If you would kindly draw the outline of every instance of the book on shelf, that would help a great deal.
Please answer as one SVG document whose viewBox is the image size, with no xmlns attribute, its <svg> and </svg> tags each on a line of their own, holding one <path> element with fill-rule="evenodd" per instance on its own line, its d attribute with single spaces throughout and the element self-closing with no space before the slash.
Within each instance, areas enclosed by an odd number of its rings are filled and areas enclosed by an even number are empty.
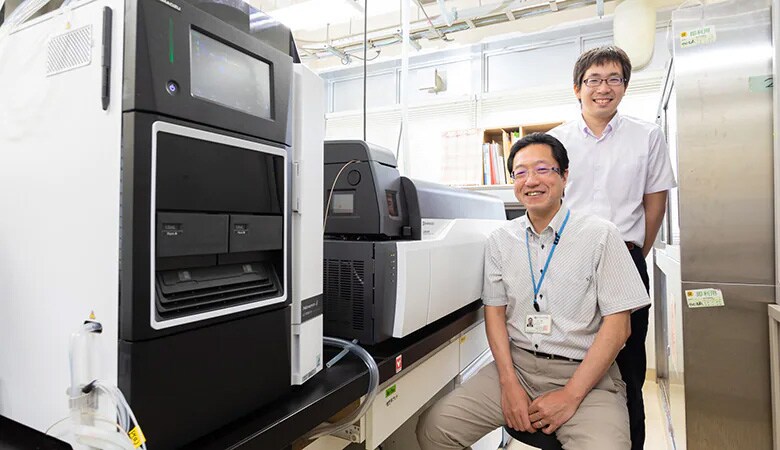
<svg viewBox="0 0 780 450">
<path fill-rule="evenodd" d="M 503 153 L 503 146 L 496 142 L 490 142 L 482 144 L 483 172 L 483 184 L 488 185 L 507 184 L 508 180 L 508 175 L 506 171 L 505 163 L 506 159 Z"/>
</svg>

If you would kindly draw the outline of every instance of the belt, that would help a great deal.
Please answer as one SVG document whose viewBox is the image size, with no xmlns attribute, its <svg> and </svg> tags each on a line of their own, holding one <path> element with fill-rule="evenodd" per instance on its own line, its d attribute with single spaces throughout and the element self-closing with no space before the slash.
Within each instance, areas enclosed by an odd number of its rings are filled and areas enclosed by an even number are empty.
<svg viewBox="0 0 780 450">
<path fill-rule="evenodd" d="M 632 242 L 625 242 L 626 245 L 629 251 L 636 249 L 634 248 L 642 250 L 640 249 L 642 248 L 638 246 Z"/>
<path fill-rule="evenodd" d="M 582 360 L 578 359 L 561 356 L 532 350 L 522 349 L 536 357 L 551 360 L 560 360 L 574 362 L 582 362 Z"/>
</svg>

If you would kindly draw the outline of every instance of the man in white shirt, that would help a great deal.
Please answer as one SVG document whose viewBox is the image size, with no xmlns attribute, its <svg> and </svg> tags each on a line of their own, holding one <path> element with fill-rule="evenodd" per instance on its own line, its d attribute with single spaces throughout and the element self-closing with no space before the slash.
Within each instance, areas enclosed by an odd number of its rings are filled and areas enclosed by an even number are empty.
<svg viewBox="0 0 780 450">
<path fill-rule="evenodd" d="M 606 46 L 587 51 L 580 56 L 574 67 L 573 81 L 575 94 L 581 105 L 581 117 L 549 131 L 568 149 L 571 165 L 571 170 L 565 202 L 573 212 L 594 214 L 615 224 L 630 251 L 635 266 L 648 290 L 649 281 L 645 259 L 653 245 L 664 215 L 668 190 L 676 186 L 665 140 L 661 128 L 655 124 L 619 114 L 617 109 L 627 89 L 631 74 L 631 63 L 624 51 L 615 46 Z M 632 334 L 616 360 L 627 387 L 628 407 L 631 424 L 632 450 L 643 449 L 645 437 L 644 410 L 642 391 L 646 369 L 645 341 L 648 327 L 648 307 L 631 314 Z"/>
<path fill-rule="evenodd" d="M 463 449 L 497 427 L 505 425 L 520 431 L 554 434 L 566 450 L 627 450 L 631 447 L 624 385 L 614 360 L 630 333 L 630 311 L 649 305 L 649 299 L 618 230 L 614 225 L 593 215 L 570 212 L 561 202 L 569 174 L 566 150 L 558 140 L 542 133 L 534 133 L 519 140 L 513 146 L 507 161 L 514 181 L 515 195 L 528 212 L 492 233 L 486 244 L 484 281 L 482 299 L 485 305 L 485 326 L 494 361 L 435 404 L 421 416 L 417 429 L 418 442 L 423 450 Z"/>
</svg>

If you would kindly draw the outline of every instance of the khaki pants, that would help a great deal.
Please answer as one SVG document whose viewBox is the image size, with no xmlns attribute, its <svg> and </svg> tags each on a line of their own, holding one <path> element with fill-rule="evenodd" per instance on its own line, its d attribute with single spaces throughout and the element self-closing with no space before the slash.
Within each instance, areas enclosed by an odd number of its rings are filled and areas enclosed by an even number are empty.
<svg viewBox="0 0 780 450">
<path fill-rule="evenodd" d="M 501 404 L 501 392 L 496 363 L 491 363 L 466 382 L 433 405 L 420 418 L 417 429 L 417 436 L 422 450 L 461 449 L 469 446 L 491 431 L 505 424 Z M 631 448 L 625 387 L 617 367 L 614 363 L 608 372 L 585 398 L 572 418 L 556 431 L 556 436 L 566 450 L 627 450 Z M 523 350 L 512 346 L 512 356 L 517 376 L 531 399 L 549 391 L 563 387 L 574 373 L 580 363 L 568 361 L 538 358 Z"/>
</svg>

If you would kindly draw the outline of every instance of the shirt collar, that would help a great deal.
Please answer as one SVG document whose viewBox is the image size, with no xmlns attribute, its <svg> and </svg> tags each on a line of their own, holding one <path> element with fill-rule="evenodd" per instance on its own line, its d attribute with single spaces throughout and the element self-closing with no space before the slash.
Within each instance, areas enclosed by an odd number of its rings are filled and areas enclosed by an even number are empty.
<svg viewBox="0 0 780 450">
<path fill-rule="evenodd" d="M 545 233 L 549 228 L 553 233 L 559 230 L 569 210 L 563 203 L 559 210 L 547 226 L 539 235 Z M 534 229 L 528 216 L 528 212 L 526 212 L 525 216 L 525 229 L 529 231 L 534 234 L 537 234 Z"/>
<path fill-rule="evenodd" d="M 601 137 L 602 138 L 596 138 L 596 136 L 592 133 L 581 114 L 579 115 L 578 122 L 578 127 L 584 135 L 592 137 L 598 140 L 604 139 L 606 137 L 617 129 L 621 121 L 621 117 L 619 112 L 616 112 L 613 117 L 607 125 Z"/>
</svg>

